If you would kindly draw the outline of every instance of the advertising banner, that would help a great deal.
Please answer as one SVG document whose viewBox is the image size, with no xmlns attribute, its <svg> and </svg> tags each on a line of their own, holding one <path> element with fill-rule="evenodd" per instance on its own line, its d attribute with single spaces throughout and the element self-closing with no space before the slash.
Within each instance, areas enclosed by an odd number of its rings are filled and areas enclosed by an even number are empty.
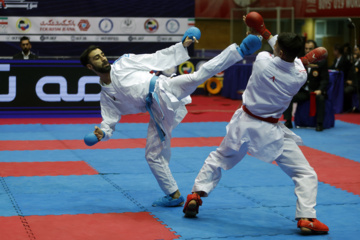
<svg viewBox="0 0 360 240">
<path fill-rule="evenodd" d="M 360 17 L 360 1 L 356 0 L 307 0 L 303 2 L 302 11 L 304 17 L 317 17 L 315 18 L 324 17 Z"/>
<path fill-rule="evenodd" d="M 31 61 L 21 60 L 0 60 L 0 118 L 6 118 L 15 116 L 23 112 L 36 115 L 37 112 L 42 112 L 46 114 L 50 112 L 58 112 L 58 111 L 70 113 L 73 111 L 79 112 L 94 111 L 99 111 L 100 91 L 99 77 L 95 75 L 89 70 L 81 65 L 79 60 L 35 60 Z M 207 59 L 196 58 L 188 60 L 176 67 L 165 70 L 161 74 L 169 77 L 173 75 L 190 74 L 200 68 Z M 222 87 L 223 72 L 216 75 L 221 83 L 219 87 L 219 92 Z M 198 87 L 204 89 L 204 83 Z M 114 62 L 111 59 L 110 63 Z"/>
<path fill-rule="evenodd" d="M 130 42 L 134 41 L 149 42 L 176 42 L 181 41 L 182 36 L 189 27 L 194 25 L 194 18 L 139 18 L 126 18 L 114 17 L 110 18 L 98 17 L 0 17 L 0 41 L 18 42 L 23 35 L 31 36 L 31 42 L 42 42 L 46 41 L 57 42 L 71 42 L 75 41 L 80 42 Z"/>
<path fill-rule="evenodd" d="M 76 0 L 1 0 L 0 5 L 0 40 L 1 56 L 8 58 L 20 51 L 19 43 L 21 36 L 28 36 L 32 43 L 32 51 L 40 57 L 62 57 L 77 56 L 91 44 L 100 45 L 104 51 L 109 52 L 116 56 L 126 52 L 139 53 L 149 53 L 169 46 L 175 42 L 179 42 L 187 28 L 194 25 L 195 0 L 159 0 L 155 1 L 141 0 L 120 0 L 116 1 L 110 0 Z"/>
</svg>

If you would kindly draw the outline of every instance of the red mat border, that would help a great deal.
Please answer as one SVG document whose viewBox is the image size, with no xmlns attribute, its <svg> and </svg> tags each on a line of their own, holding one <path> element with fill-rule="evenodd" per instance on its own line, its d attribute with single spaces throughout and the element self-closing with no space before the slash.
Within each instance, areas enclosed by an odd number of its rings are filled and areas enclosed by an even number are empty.
<svg viewBox="0 0 360 240">
<path fill-rule="evenodd" d="M 110 213 L 104 214 L 100 213 L 90 214 L 65 215 L 25 216 L 0 217 L 0 225 L 1 239 L 11 240 L 20 239 L 31 239 L 29 240 L 42 239 L 60 240 L 77 239 L 95 240 L 102 239 L 110 240 L 121 239 L 133 240 L 154 239 L 163 239 L 165 240 L 178 239 L 180 236 L 170 229 L 160 221 L 148 212 L 127 212 L 123 213 Z"/>
<path fill-rule="evenodd" d="M 98 173 L 97 171 L 84 161 L 64 161 L 62 162 L 0 162 L 0 177 L 17 177 L 24 176 L 28 177 L 35 176 L 55 176 L 86 175 L 97 175 Z"/>
</svg>

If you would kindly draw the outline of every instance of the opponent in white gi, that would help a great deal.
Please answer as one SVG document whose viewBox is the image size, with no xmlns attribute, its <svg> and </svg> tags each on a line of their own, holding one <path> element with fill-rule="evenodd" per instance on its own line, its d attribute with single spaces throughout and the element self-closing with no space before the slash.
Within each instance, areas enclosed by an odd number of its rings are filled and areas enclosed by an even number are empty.
<svg viewBox="0 0 360 240">
<path fill-rule="evenodd" d="M 170 171 L 169 164 L 171 152 L 170 147 L 171 131 L 180 123 L 187 113 L 185 105 L 191 102 L 190 94 L 202 83 L 217 73 L 222 71 L 242 59 L 244 55 L 250 55 L 261 47 L 261 40 L 257 36 L 249 35 L 240 46 L 232 44 L 217 56 L 204 64 L 199 70 L 191 74 L 182 75 L 171 78 L 163 76 L 158 77 L 148 72 L 152 70 L 161 71 L 176 66 L 189 59 L 188 53 L 186 48 L 194 41 L 186 37 L 183 43 L 178 43 L 170 47 L 151 54 L 136 55 L 132 54 L 125 54 L 110 65 L 104 53 L 96 46 L 91 46 L 82 54 L 81 59 L 82 64 L 100 76 L 100 83 L 102 87 L 100 103 L 101 107 L 102 121 L 100 128 L 96 127 L 94 133 L 99 141 L 107 141 L 111 136 L 122 115 L 139 113 L 149 111 L 151 117 L 148 128 L 145 158 L 160 187 L 166 196 L 155 201 L 152 206 L 176 206 L 184 204 L 184 199 L 180 194 L 177 184 Z"/>
<path fill-rule="evenodd" d="M 261 160 L 269 163 L 275 160 L 282 170 L 291 177 L 295 184 L 295 193 L 297 197 L 296 217 L 299 221 L 298 226 L 305 232 L 311 232 L 324 233 L 328 231 L 327 226 L 316 219 L 316 214 L 315 210 L 318 180 L 315 172 L 306 159 L 297 145 L 302 145 L 301 138 L 288 129 L 278 120 L 291 101 L 294 96 L 305 82 L 307 78 L 307 73 L 301 60 L 296 57 L 303 46 L 301 38 L 294 33 L 282 33 L 274 37 L 270 33 L 265 27 L 262 17 L 257 13 L 253 12 L 246 15 L 246 22 L 248 26 L 253 28 L 265 38 L 274 50 L 274 55 L 262 51 L 257 55 L 247 87 L 243 94 L 243 106 L 236 111 L 226 129 L 227 133 L 220 146 L 209 155 L 195 180 L 192 193 L 188 195 L 184 209 L 185 217 L 193 217 L 198 213 L 198 209 L 202 202 L 201 197 L 207 197 L 216 186 L 221 178 L 221 169 L 226 170 L 230 169 L 242 160 L 247 153 Z M 326 53 L 326 49 L 317 49 L 317 53 L 313 51 L 302 61 L 316 61 L 312 56 L 319 57 Z"/>
</svg>

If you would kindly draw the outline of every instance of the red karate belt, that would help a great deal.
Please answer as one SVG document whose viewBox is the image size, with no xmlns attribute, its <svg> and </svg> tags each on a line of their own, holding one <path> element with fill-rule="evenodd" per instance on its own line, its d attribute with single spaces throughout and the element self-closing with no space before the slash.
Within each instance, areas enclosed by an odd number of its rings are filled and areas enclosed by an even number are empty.
<svg viewBox="0 0 360 240">
<path fill-rule="evenodd" d="M 280 120 L 277 118 L 270 117 L 266 118 L 265 118 L 258 116 L 255 115 L 248 110 L 245 105 L 242 105 L 242 109 L 248 114 L 253 117 L 260 120 L 271 123 L 276 123 Z"/>
</svg>

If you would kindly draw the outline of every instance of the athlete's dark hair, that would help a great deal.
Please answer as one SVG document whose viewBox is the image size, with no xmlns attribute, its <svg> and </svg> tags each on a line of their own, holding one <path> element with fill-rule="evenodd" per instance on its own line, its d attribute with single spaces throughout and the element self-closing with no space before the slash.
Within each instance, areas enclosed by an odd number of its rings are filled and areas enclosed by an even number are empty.
<svg viewBox="0 0 360 240">
<path fill-rule="evenodd" d="M 334 45 L 334 50 L 336 50 L 342 55 L 344 52 L 344 47 L 341 45 L 337 43 L 337 44 Z"/>
<path fill-rule="evenodd" d="M 293 61 L 295 58 L 303 48 L 303 43 L 301 37 L 294 33 L 284 32 L 286 33 L 280 33 L 278 36 L 278 40 L 277 38 L 279 48 L 282 50 L 285 56 L 289 61 Z"/>
<path fill-rule="evenodd" d="M 92 51 L 96 49 L 100 49 L 99 47 L 95 45 L 92 45 L 90 46 L 81 54 L 80 59 L 81 64 L 86 67 L 86 66 L 89 62 L 89 55 Z"/>
<path fill-rule="evenodd" d="M 311 43 L 313 43 L 315 49 L 316 48 L 318 47 L 316 42 L 313 40 L 308 40 L 307 39 L 306 44 Z"/>
</svg>

